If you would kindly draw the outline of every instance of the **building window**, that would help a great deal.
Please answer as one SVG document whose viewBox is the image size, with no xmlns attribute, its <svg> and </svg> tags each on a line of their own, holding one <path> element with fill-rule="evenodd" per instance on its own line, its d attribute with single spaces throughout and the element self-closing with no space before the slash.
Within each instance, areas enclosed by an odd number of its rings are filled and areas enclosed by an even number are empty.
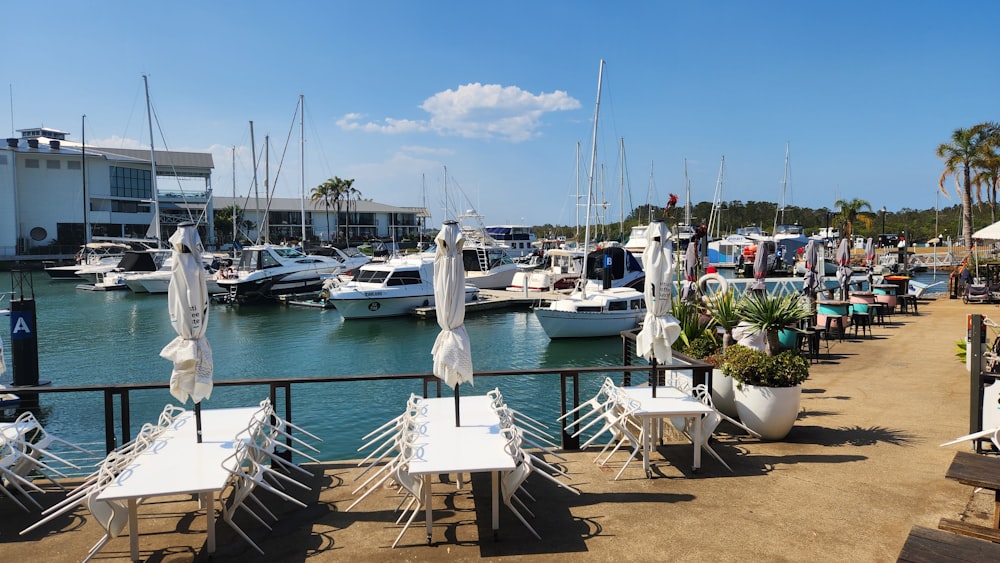
<svg viewBox="0 0 1000 563">
<path fill-rule="evenodd" d="M 25 159 L 24 164 L 26 169 L 27 168 L 31 168 L 35 169 L 39 168 L 39 160 L 37 159 Z"/>
<path fill-rule="evenodd" d="M 71 161 L 67 162 L 67 169 L 72 170 L 80 170 L 81 168 L 81 163 L 78 161 Z"/>
<path fill-rule="evenodd" d="M 151 199 L 152 195 L 152 191 L 151 174 L 150 170 L 122 167 L 110 167 L 110 187 L 112 196 L 140 199 Z"/>
<path fill-rule="evenodd" d="M 47 169 L 61 169 L 60 161 L 56 160 L 48 160 L 46 161 L 47 167 Z"/>
</svg>

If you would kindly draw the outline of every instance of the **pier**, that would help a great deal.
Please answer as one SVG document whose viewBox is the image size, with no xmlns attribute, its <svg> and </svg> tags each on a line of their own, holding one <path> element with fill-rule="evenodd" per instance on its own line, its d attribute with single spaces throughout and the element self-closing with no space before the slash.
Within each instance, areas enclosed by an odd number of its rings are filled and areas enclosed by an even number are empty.
<svg viewBox="0 0 1000 563">
<path fill-rule="evenodd" d="M 499 310 L 527 309 L 537 304 L 565 298 L 568 294 L 559 292 L 516 291 L 501 289 L 481 289 L 477 300 L 466 304 L 466 313 L 470 313 Z M 436 319 L 436 307 L 419 307 L 412 312 L 415 317 L 426 319 Z"/>
</svg>

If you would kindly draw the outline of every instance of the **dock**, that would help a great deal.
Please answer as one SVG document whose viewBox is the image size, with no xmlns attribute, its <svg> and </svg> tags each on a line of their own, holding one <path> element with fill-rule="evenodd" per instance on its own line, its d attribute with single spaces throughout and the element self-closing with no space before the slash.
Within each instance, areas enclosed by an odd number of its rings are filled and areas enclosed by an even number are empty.
<svg viewBox="0 0 1000 563">
<path fill-rule="evenodd" d="M 481 289 L 477 300 L 466 304 L 466 313 L 482 312 L 497 310 L 526 309 L 538 304 L 565 298 L 565 293 L 547 291 L 543 292 L 533 291 L 528 292 L 500 289 Z M 416 308 L 412 314 L 418 318 L 429 319 L 436 319 L 436 310 L 434 306 Z"/>
</svg>

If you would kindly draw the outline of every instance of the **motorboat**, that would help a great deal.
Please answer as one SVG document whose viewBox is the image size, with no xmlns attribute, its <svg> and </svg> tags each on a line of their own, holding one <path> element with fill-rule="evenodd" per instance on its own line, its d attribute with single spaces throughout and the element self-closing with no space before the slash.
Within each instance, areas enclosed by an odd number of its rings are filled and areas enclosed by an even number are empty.
<svg viewBox="0 0 1000 563">
<path fill-rule="evenodd" d="M 486 234 L 504 248 L 509 256 L 515 261 L 531 254 L 534 249 L 537 238 L 533 228 L 529 226 L 519 225 L 495 225 L 485 227 Z"/>
<path fill-rule="evenodd" d="M 580 250 L 557 249 L 546 250 L 541 258 L 543 263 L 534 269 L 523 269 L 515 274 L 508 290 L 515 291 L 553 291 L 573 288 L 580 276 L 583 267 L 584 253 Z"/>
<path fill-rule="evenodd" d="M 519 270 L 518 266 L 510 257 L 502 246 L 468 238 L 462 249 L 462 256 L 465 273 L 466 283 L 482 289 L 502 289 L 510 286 L 515 275 Z"/>
<path fill-rule="evenodd" d="M 326 280 L 321 296 L 338 310 L 344 319 L 376 318 L 407 315 L 419 307 L 426 307 L 435 305 L 433 278 L 434 270 L 434 258 L 425 254 L 419 255 L 395 256 L 383 262 L 371 262 L 361 267 L 349 282 L 335 277 Z M 478 296 L 479 288 L 466 284 L 466 303 L 475 301 Z"/>
<path fill-rule="evenodd" d="M 627 287 L 620 287 L 589 291 L 576 292 L 566 298 L 551 301 L 548 306 L 535 308 L 534 313 L 544 331 L 551 339 L 568 338 L 582 338 L 618 335 L 620 332 L 637 328 L 645 316 L 647 310 L 643 292 Z"/>
<path fill-rule="evenodd" d="M 118 265 L 108 272 L 93 271 L 94 279 L 93 284 L 81 284 L 76 288 L 94 291 L 104 291 L 125 290 L 129 289 L 125 282 L 129 276 L 144 273 L 155 272 L 163 268 L 170 258 L 173 251 L 166 249 L 149 249 L 140 251 L 130 250 L 125 253 Z"/>
<path fill-rule="evenodd" d="M 120 261 L 126 250 L 130 249 L 129 245 L 123 243 L 107 242 L 92 242 L 81 246 L 74 258 L 74 263 L 69 265 L 47 265 L 44 269 L 52 280 L 67 280 L 78 281 L 83 278 L 76 272 L 82 268 L 90 266 L 98 266 L 102 268 L 113 269 Z"/>
<path fill-rule="evenodd" d="M 251 304 L 271 300 L 284 295 L 314 293 L 322 290 L 324 277 L 355 270 L 368 263 L 370 258 L 362 254 L 350 255 L 338 249 L 329 256 L 308 254 L 292 246 L 261 244 L 244 248 L 237 266 L 231 270 L 227 269 L 217 282 L 230 303 Z"/>
<path fill-rule="evenodd" d="M 125 277 L 125 283 L 129 289 L 135 293 L 163 294 L 168 292 L 172 274 L 172 258 L 168 258 L 158 271 L 137 273 Z M 202 257 L 204 267 L 208 272 L 206 279 L 207 292 L 211 295 L 223 293 L 227 291 L 218 284 L 218 279 L 227 273 L 220 257 L 206 252 Z M 227 267 L 231 267 L 231 260 L 227 255 L 225 260 L 229 260 Z"/>
<path fill-rule="evenodd" d="M 708 242 L 707 251 L 708 263 L 718 268 L 730 268 L 735 267 L 739 264 L 744 248 L 756 244 L 756 240 L 742 234 L 734 234 L 719 238 Z"/>
</svg>

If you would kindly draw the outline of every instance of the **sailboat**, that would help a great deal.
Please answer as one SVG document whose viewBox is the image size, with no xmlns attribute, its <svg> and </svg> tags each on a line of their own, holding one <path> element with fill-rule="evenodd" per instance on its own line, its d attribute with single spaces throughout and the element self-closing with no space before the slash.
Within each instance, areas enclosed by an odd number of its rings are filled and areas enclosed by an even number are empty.
<svg viewBox="0 0 1000 563">
<path fill-rule="evenodd" d="M 580 279 L 574 292 L 566 298 L 552 301 L 547 306 L 535 307 L 534 314 L 550 339 L 612 336 L 638 327 L 646 312 L 646 306 L 643 292 L 627 287 L 610 287 L 610 258 L 605 269 L 604 283 L 600 286 L 585 277 Z M 600 63 L 597 97 L 595 112 L 585 231 L 585 241 L 590 241 L 590 224 L 596 166 L 598 121 L 603 77 L 604 59 Z M 585 253 L 583 272 L 588 272 L 587 263 L 590 253 Z"/>
</svg>

